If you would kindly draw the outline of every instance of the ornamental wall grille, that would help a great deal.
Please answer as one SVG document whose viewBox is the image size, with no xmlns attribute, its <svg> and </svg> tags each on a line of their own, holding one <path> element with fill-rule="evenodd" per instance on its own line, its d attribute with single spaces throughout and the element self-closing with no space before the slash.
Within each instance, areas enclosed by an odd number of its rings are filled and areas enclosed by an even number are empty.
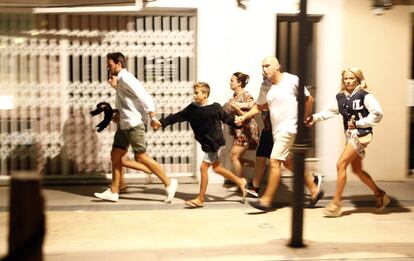
<svg viewBox="0 0 414 261">
<path fill-rule="evenodd" d="M 181 109 L 192 101 L 192 85 L 196 78 L 195 37 L 196 17 L 191 15 L 147 16 L 121 15 L 68 15 L 0 14 L 0 96 L 3 100 L 11 97 L 14 108 L 0 110 L 0 175 L 9 175 L 14 170 L 35 170 L 47 176 L 56 176 L 91 175 L 111 172 L 110 152 L 116 127 L 113 123 L 101 133 L 95 132 L 95 126 L 103 119 L 103 115 L 92 117 L 88 113 L 100 102 L 105 101 L 114 105 L 115 93 L 107 84 L 106 53 L 119 51 L 125 54 L 128 60 L 127 68 L 142 82 L 155 101 L 159 118 Z M 190 175 L 194 172 L 194 139 L 189 123 L 177 124 L 162 131 L 154 132 L 149 128 L 146 136 L 149 154 L 162 164 L 168 174 L 172 173 Z M 133 154 L 129 151 L 128 156 L 132 158 Z M 130 173 L 136 173 L 132 170 L 126 171 Z"/>
</svg>

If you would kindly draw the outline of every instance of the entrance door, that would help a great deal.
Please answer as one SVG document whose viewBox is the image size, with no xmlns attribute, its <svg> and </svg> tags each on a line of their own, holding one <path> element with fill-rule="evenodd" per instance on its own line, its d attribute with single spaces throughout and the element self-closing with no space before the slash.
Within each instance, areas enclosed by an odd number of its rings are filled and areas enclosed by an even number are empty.
<svg viewBox="0 0 414 261">
<path fill-rule="evenodd" d="M 299 17 L 296 15 L 277 15 L 277 22 L 276 55 L 282 68 L 282 70 L 293 74 L 298 75 L 298 56 L 299 22 Z M 322 16 L 308 16 L 307 26 L 308 34 L 306 45 L 306 49 L 307 73 L 305 77 L 305 85 L 315 99 L 316 93 L 316 85 L 317 87 L 316 78 L 316 47 L 317 23 L 321 20 Z M 307 157 L 311 158 L 315 157 L 315 145 L 314 141 L 315 133 L 315 128 L 310 128 L 307 134 L 307 140 L 310 144 L 310 148 L 307 153 Z"/>
</svg>

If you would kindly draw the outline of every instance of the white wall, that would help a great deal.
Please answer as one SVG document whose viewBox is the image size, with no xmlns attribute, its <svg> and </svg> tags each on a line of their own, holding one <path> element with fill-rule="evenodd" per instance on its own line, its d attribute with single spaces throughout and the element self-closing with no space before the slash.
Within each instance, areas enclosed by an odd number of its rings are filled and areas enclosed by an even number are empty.
<svg viewBox="0 0 414 261">
<path fill-rule="evenodd" d="M 386 12 L 384 18 L 374 19 L 370 10 L 371 0 L 308 0 L 308 14 L 324 15 L 318 26 L 317 55 L 317 101 L 316 111 L 323 109 L 338 91 L 341 70 L 351 64 L 365 69 L 368 82 L 384 90 L 379 96 L 385 108 L 386 114 L 384 121 L 375 131 L 375 140 L 368 150 L 368 156 L 365 161 L 368 168 L 374 170 L 373 175 L 375 179 L 400 179 L 405 177 L 407 165 L 408 119 L 404 107 L 406 103 L 400 101 L 407 87 L 409 59 L 410 54 L 408 46 L 410 41 L 408 29 L 410 25 L 407 12 L 399 7 Z M 261 80 L 261 62 L 264 57 L 275 52 L 276 14 L 294 13 L 298 11 L 298 0 L 254 0 L 246 1 L 247 7 L 246 11 L 237 7 L 236 0 L 158 0 L 148 3 L 147 7 L 180 8 L 195 8 L 198 12 L 198 29 L 197 70 L 198 80 L 207 82 L 212 86 L 211 100 L 222 104 L 228 100 L 232 93 L 228 84 L 231 74 L 237 70 L 247 73 L 252 77 L 247 89 L 256 98 Z M 320 172 L 330 179 L 336 179 L 336 163 L 344 144 L 343 131 L 340 117 L 317 124 L 317 156 L 320 160 Z M 358 45 L 349 45 L 349 38 L 353 31 L 359 32 L 359 37 L 363 37 L 363 52 L 369 52 L 371 47 L 377 45 L 388 52 L 378 52 L 378 56 L 365 57 L 363 53 L 353 54 Z M 403 130 L 397 144 L 399 152 L 396 153 L 395 145 L 388 137 L 392 130 L 391 125 Z M 397 99 L 402 105 L 394 106 L 394 99 L 386 88 L 394 87 L 393 76 L 398 75 Z M 384 155 L 388 149 L 395 154 L 392 161 L 387 161 Z M 376 27 L 373 40 L 364 32 L 369 32 Z M 387 33 L 375 25 L 379 21 L 387 29 Z M 380 36 L 391 39 L 380 43 L 376 42 Z M 396 113 L 400 114 L 397 123 L 390 118 Z M 358 19 L 359 23 L 349 27 L 354 19 Z M 393 48 L 399 49 L 396 56 L 391 52 Z M 399 172 L 389 176 L 387 172 Z M 378 81 L 383 79 L 387 85 Z M 395 40 L 399 47 L 395 48 Z M 363 25 L 364 30 L 358 29 Z M 376 77 L 379 73 L 383 77 Z"/>
<path fill-rule="evenodd" d="M 261 62 L 264 57 L 275 53 L 276 23 L 276 14 L 278 10 L 290 10 L 297 5 L 295 0 L 254 0 L 246 1 L 247 9 L 238 8 L 235 0 L 160 0 L 148 3 L 147 7 L 180 8 L 196 8 L 198 12 L 198 47 L 197 52 L 198 66 L 197 70 L 198 80 L 208 82 L 212 88 L 211 99 L 223 104 L 232 94 L 228 83 L 231 76 L 235 71 L 241 71 L 249 74 L 251 78 L 247 90 L 257 97 L 261 80 Z"/>
<path fill-rule="evenodd" d="M 224 104 L 232 95 L 229 85 L 229 81 L 232 74 L 237 71 L 241 71 L 250 75 L 251 79 L 246 89 L 255 97 L 257 97 L 262 78 L 261 73 L 261 63 L 264 57 L 275 54 L 276 30 L 276 14 L 278 10 L 292 11 L 297 5 L 295 0 L 251 0 L 246 2 L 247 6 L 246 10 L 237 7 L 237 2 L 233 0 L 160 0 L 147 4 L 147 7 L 196 8 L 198 13 L 197 28 L 197 39 L 198 43 L 197 52 L 197 80 L 208 82 L 212 89 L 209 100 Z M 201 161 L 203 153 L 198 145 L 197 175 L 198 173 L 198 166 Z M 210 182 L 222 182 L 222 177 L 210 176 Z"/>
<path fill-rule="evenodd" d="M 400 180 L 406 177 L 408 168 L 409 130 L 409 117 L 407 103 L 408 92 L 407 87 L 410 76 L 411 56 L 411 11 L 409 6 L 395 6 L 391 9 L 378 16 L 373 14 L 368 0 L 347 0 L 344 10 L 345 15 L 343 27 L 344 34 L 344 67 L 357 66 L 361 68 L 364 73 L 369 88 L 373 94 L 379 101 L 385 114 L 382 120 L 374 129 L 374 139 L 367 150 L 367 157 L 364 161 L 367 170 L 375 179 L 386 180 Z"/>
</svg>

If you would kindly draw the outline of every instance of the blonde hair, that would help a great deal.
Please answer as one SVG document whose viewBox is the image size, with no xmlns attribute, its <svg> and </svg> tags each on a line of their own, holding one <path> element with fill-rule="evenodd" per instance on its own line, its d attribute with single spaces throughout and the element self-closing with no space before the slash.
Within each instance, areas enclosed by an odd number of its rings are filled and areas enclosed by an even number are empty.
<svg viewBox="0 0 414 261">
<path fill-rule="evenodd" d="M 358 85 L 355 87 L 363 90 L 367 90 L 368 87 L 366 81 L 362 72 L 359 68 L 355 67 L 350 67 L 352 68 L 347 68 L 342 71 L 341 76 L 342 77 L 341 82 L 341 86 L 340 90 L 342 91 L 346 91 L 346 90 L 343 78 L 345 73 L 348 72 L 354 74 L 358 81 Z"/>
<path fill-rule="evenodd" d="M 203 82 L 196 82 L 195 84 L 194 82 L 193 89 L 200 89 L 202 93 L 205 93 L 209 98 L 210 91 L 210 87 L 207 83 Z"/>
</svg>

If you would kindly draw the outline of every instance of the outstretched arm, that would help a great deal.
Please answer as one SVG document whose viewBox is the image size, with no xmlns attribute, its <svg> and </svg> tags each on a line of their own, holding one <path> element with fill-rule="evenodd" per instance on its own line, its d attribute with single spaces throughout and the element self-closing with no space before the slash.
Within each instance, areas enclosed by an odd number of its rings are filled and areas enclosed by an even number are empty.
<svg viewBox="0 0 414 261">
<path fill-rule="evenodd" d="M 330 103 L 330 104 L 327 109 L 324 110 L 318 113 L 316 113 L 307 117 L 305 123 L 309 127 L 313 125 L 316 121 L 320 121 L 328 119 L 333 117 L 339 114 L 338 104 L 336 100 L 336 98 L 334 98 Z"/>
<path fill-rule="evenodd" d="M 187 121 L 187 112 L 189 107 L 186 107 L 185 109 L 176 113 L 170 115 L 165 118 L 163 118 L 159 121 L 162 127 L 164 128 L 169 125 L 179 122 Z"/>
</svg>

